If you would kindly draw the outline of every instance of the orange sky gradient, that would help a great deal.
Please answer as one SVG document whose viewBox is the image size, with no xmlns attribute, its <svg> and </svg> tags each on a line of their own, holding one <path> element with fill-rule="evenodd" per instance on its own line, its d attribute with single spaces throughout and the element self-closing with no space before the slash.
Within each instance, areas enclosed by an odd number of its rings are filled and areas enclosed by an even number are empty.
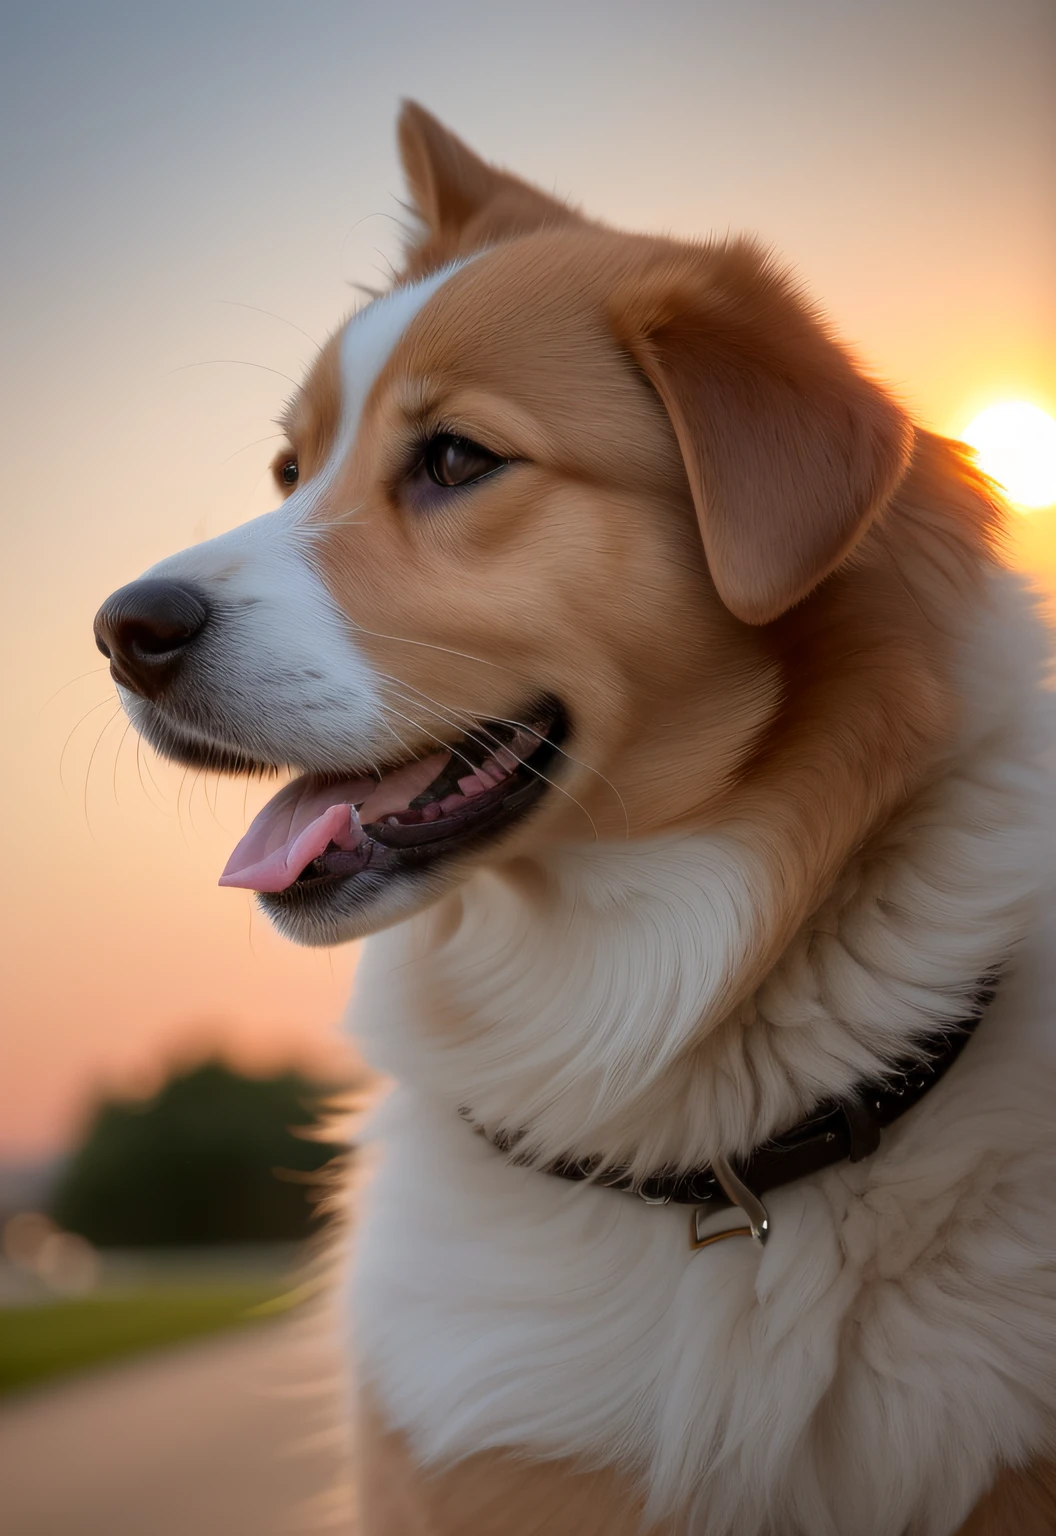
<svg viewBox="0 0 1056 1536">
<path fill-rule="evenodd" d="M 616 224 L 688 235 L 747 229 L 761 233 L 795 266 L 844 334 L 928 424 L 955 434 L 992 399 L 1028 398 L 1056 415 L 1056 17 L 1041 1 L 839 4 L 541 4 L 514 20 L 499 7 L 453 3 L 438 31 L 432 6 L 189 4 L 161 17 L 124 3 L 82 7 L 70 2 L 9 15 L 0 38 L 0 132 L 11 153 L 3 174 L 2 589 L 5 849 L 0 1067 L 0 1157 L 37 1155 L 67 1143 L 100 1086 L 150 1084 L 164 1061 L 220 1044 L 262 1067 L 296 1052 L 330 1071 L 348 1064 L 335 1032 L 355 956 L 296 950 L 272 933 L 244 893 L 217 890 L 216 877 L 264 791 L 176 770 L 135 749 L 91 636 L 91 617 L 105 595 L 165 554 L 268 509 L 272 420 L 325 332 L 356 302 L 349 282 L 378 283 L 396 249 L 401 185 L 391 136 L 398 97 L 414 94 L 483 151 Z M 1056 508 L 1016 520 L 1016 556 L 1056 595 Z"/>
</svg>

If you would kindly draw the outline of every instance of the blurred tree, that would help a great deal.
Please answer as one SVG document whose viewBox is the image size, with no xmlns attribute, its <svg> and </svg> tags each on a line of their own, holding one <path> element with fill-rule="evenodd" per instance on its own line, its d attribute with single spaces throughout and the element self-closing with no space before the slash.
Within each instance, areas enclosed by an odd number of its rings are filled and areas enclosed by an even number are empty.
<svg viewBox="0 0 1056 1536">
<path fill-rule="evenodd" d="M 266 1078 L 247 1077 L 220 1062 L 210 1061 L 172 1076 L 154 1097 L 139 1102 L 105 1101 L 99 1107 L 83 1143 L 70 1160 L 53 1197 L 52 1213 L 61 1226 L 101 1246 L 160 1246 L 283 1241 L 304 1237 L 313 1223 L 312 1175 L 342 1149 L 304 1135 L 317 1125 L 325 1090 L 293 1071 Z"/>
</svg>

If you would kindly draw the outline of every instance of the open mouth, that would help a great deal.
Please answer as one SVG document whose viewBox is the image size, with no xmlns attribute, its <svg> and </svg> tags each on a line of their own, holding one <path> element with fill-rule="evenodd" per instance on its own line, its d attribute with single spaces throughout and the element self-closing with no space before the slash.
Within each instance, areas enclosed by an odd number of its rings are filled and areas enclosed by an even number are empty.
<svg viewBox="0 0 1056 1536">
<path fill-rule="evenodd" d="M 284 787 L 259 813 L 229 859 L 219 884 L 255 890 L 281 906 L 364 877 L 364 885 L 375 885 L 374 876 L 413 870 L 469 850 L 509 827 L 537 802 L 548 787 L 547 770 L 568 730 L 564 712 L 555 700 L 544 700 L 523 714 L 523 723 L 483 720 L 456 742 L 372 776 L 337 778 L 305 773 Z"/>
</svg>

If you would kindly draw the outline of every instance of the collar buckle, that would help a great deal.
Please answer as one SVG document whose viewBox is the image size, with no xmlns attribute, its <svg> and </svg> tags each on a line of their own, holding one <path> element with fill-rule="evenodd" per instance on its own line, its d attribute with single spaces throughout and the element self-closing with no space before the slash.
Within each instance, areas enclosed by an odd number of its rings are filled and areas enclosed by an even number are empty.
<svg viewBox="0 0 1056 1536">
<path fill-rule="evenodd" d="M 740 1236 L 750 1237 L 763 1246 L 769 1235 L 769 1215 L 764 1204 L 737 1175 L 726 1158 L 718 1154 L 713 1157 L 710 1167 L 718 1183 L 732 1204 L 743 1212 L 748 1219 L 748 1225 L 741 1225 L 710 1233 L 703 1231 L 703 1222 L 711 1214 L 706 1206 L 694 1206 L 690 1218 L 690 1249 L 696 1251 L 728 1238 Z"/>
</svg>

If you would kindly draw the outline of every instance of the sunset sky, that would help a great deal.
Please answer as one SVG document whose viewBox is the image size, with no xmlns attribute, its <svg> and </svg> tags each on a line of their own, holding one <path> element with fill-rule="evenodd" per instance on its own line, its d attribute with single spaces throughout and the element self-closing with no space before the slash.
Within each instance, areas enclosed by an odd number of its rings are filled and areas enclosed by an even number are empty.
<svg viewBox="0 0 1056 1536">
<path fill-rule="evenodd" d="M 244 786 L 188 776 L 135 752 L 90 630 L 99 601 L 157 558 L 268 509 L 272 421 L 318 342 L 356 301 L 350 282 L 380 283 L 398 244 L 401 186 L 392 133 L 399 97 L 416 96 L 483 152 L 617 224 L 690 236 L 745 229 L 760 233 L 794 266 L 859 352 L 931 426 L 957 435 L 987 403 L 1017 398 L 1056 414 L 1056 13 L 1050 0 L 806 0 L 685 0 L 414 4 L 185 0 L 177 7 L 48 0 L 5 7 L 0 29 L 2 480 L 3 773 L 6 816 L 0 1065 L 0 1156 L 32 1156 L 63 1145 L 101 1085 L 146 1086 L 164 1061 L 220 1043 L 261 1065 L 295 1051 L 337 1066 L 336 1022 L 355 956 L 296 950 L 273 935 L 242 892 L 217 890 L 216 877 L 245 823 Z M 1018 521 L 1018 555 L 1056 592 L 1056 510 Z"/>
</svg>

